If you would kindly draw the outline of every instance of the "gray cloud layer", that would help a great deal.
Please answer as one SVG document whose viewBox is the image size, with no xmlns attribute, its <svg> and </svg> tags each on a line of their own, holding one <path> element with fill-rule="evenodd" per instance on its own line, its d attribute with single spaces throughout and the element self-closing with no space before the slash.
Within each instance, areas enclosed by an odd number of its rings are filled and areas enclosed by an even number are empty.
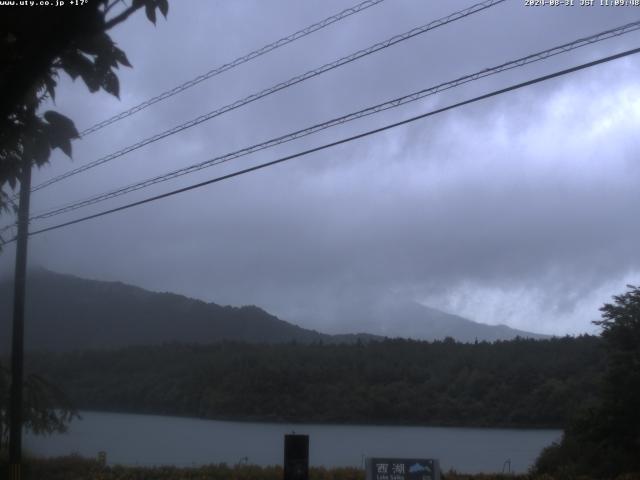
<svg viewBox="0 0 640 480">
<path fill-rule="evenodd" d="M 587 332 L 600 304 L 638 278 L 640 270 L 638 209 L 640 98 L 638 58 L 633 57 L 457 110 L 376 136 L 164 201 L 31 239 L 31 261 L 55 270 L 137 284 L 153 289 L 174 291 L 221 303 L 256 303 L 291 320 L 329 331 L 347 331 L 358 326 L 335 324 L 336 312 L 350 305 L 393 294 L 409 297 L 472 319 L 550 333 Z M 527 7 L 513 0 L 252 104 L 34 195 L 34 212 L 202 160 L 493 65 L 637 19 L 640 9 L 601 7 Z M 128 23 L 113 34 L 136 68 L 122 73 L 122 101 L 87 93 L 82 86 L 63 81 L 56 106 L 85 127 L 194 76 L 348 6 L 348 2 L 191 2 L 173 2 L 168 21 L 153 28 L 142 17 Z M 471 3 L 392 0 L 239 68 L 74 144 L 74 165 L 85 163 L 147 136 Z M 141 198 L 349 135 L 525 79 L 639 45 L 640 35 L 632 34 L 477 82 L 402 108 L 131 195 L 126 200 Z M 36 177 L 39 182 L 72 166 L 59 155 Z M 9 271 L 13 252 L 8 248 L 1 258 L 3 270 Z"/>
</svg>

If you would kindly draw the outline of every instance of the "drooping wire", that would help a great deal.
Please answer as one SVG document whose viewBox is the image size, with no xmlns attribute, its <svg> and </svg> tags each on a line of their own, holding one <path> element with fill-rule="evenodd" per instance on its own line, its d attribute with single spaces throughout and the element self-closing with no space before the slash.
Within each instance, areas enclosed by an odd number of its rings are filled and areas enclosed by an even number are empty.
<svg viewBox="0 0 640 480">
<path fill-rule="evenodd" d="M 212 184 L 265 168 L 313 153 L 375 134 L 447 111 L 512 91 L 598 65 L 635 54 L 640 53 L 640 48 L 636 48 L 596 60 L 529 80 L 482 95 L 418 115 L 407 119 L 317 147 L 225 175 L 148 198 L 77 219 L 55 225 L 31 232 L 29 235 L 35 235 L 58 229 L 128 209 Z M 8 242 L 15 241 L 15 238 Z"/>
<path fill-rule="evenodd" d="M 357 60 L 378 51 L 385 49 L 419 35 L 492 7 L 507 0 L 486 0 L 467 8 L 456 12 L 447 16 L 388 39 L 312 70 L 237 101 L 159 133 L 79 167 L 45 181 L 31 188 L 32 193 L 70 177 L 108 162 L 150 144 L 212 119 L 223 114 L 282 90 Z"/>
<path fill-rule="evenodd" d="M 452 80 L 345 115 L 229 153 L 224 154 L 208 160 L 185 167 L 82 200 L 49 210 L 32 216 L 31 220 L 45 219 L 104 201 L 197 171 L 226 162 L 269 148 L 313 134 L 326 129 L 387 110 L 398 107 L 485 77 L 540 61 L 556 55 L 635 31 L 640 29 L 640 20 L 558 46 L 532 54 Z"/>
<path fill-rule="evenodd" d="M 217 67 L 186 82 L 149 99 L 139 104 L 91 126 L 80 132 L 80 136 L 84 137 L 118 121 L 133 115 L 155 104 L 178 94 L 204 81 L 234 68 L 313 33 L 357 13 L 361 12 L 386 0 L 367 0 L 318 22 L 240 57 L 230 62 Z"/>
</svg>

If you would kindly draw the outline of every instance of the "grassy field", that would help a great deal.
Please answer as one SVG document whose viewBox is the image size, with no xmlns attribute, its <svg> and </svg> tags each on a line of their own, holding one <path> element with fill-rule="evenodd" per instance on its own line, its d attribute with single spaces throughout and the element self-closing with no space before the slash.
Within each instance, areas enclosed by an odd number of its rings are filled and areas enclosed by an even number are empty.
<svg viewBox="0 0 640 480">
<path fill-rule="evenodd" d="M 74 456 L 49 459 L 29 459 L 22 477 L 26 480 L 282 480 L 283 472 L 281 467 L 240 466 L 214 465 L 192 468 L 162 467 L 104 467 L 97 461 Z M 442 475 L 443 480 L 597 480 L 592 478 L 567 476 L 561 477 L 501 474 L 486 474 L 468 475 L 449 472 Z M 310 468 L 310 480 L 364 480 L 364 473 L 361 469 L 351 468 Z M 0 461 L 0 479 L 9 478 L 6 468 L 6 461 Z M 614 480 L 640 480 L 640 475 L 624 475 Z"/>
</svg>

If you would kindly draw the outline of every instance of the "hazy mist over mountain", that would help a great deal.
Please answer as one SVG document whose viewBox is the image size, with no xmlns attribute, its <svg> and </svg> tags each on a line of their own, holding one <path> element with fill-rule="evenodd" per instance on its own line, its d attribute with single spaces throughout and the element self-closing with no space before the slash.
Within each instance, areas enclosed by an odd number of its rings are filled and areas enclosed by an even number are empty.
<svg viewBox="0 0 640 480">
<path fill-rule="evenodd" d="M 463 342 L 505 340 L 519 336 L 536 338 L 540 336 L 502 326 L 488 326 L 415 303 L 387 302 L 363 306 L 361 311 L 343 312 L 343 325 L 353 325 L 353 330 L 331 335 L 298 326 L 295 318 L 283 320 L 256 306 L 233 307 L 204 302 L 171 293 L 157 293 L 121 283 L 89 280 L 38 269 L 30 271 L 26 312 L 26 349 L 31 350 L 71 350 L 87 348 L 111 348 L 132 345 L 154 345 L 169 342 L 198 343 L 204 344 L 227 340 L 255 343 L 279 343 L 295 341 L 305 343 L 324 342 L 329 343 L 352 342 L 387 337 L 401 337 L 425 340 L 443 339 L 448 336 Z M 0 288 L 0 312 L 4 319 L 11 319 L 12 297 L 12 281 L 5 277 Z M 2 351 L 9 352 L 10 322 L 2 321 Z"/>
<path fill-rule="evenodd" d="M 470 105 L 274 167 L 146 205 L 30 238 L 29 263 L 82 277 L 118 281 L 229 305 L 255 304 L 278 316 L 319 330 L 351 331 L 339 309 L 359 309 L 360 300 L 396 295 L 477 321 L 558 335 L 597 331 L 590 322 L 599 316 L 598 308 L 640 276 L 639 223 L 634 221 L 640 201 L 637 130 L 640 126 L 640 66 L 633 56 Z M 426 33 L 245 106 L 35 193 L 31 200 L 32 212 L 41 212 L 175 170 L 466 75 L 629 23 L 633 7 L 526 7 L 522 1 L 510 1 Z M 305 2 L 288 0 L 219 2 L 191 0 L 172 2 L 169 18 L 152 25 L 142 14 L 133 17 L 113 32 L 115 43 L 125 51 L 134 68 L 119 69 L 121 100 L 103 93 L 92 94 L 81 84 L 61 75 L 54 104 L 44 105 L 71 117 L 81 130 L 348 7 L 344 1 Z M 47 167 L 33 171 L 35 185 L 235 101 L 475 3 L 464 0 L 433 1 L 389 0 L 234 69 L 73 143 L 73 161 L 56 149 Z M 540 76 L 637 47 L 640 30 L 450 89 L 433 96 L 267 150 L 53 218 L 34 221 L 31 229 L 46 227 L 176 189 L 360 133 Z M 13 272 L 14 246 L 8 244 L 0 256 L 0 272 Z M 14 220 L 3 213 L 3 226 Z"/>
<path fill-rule="evenodd" d="M 511 328 L 505 325 L 489 325 L 476 322 L 461 316 L 450 314 L 435 308 L 419 303 L 412 299 L 398 294 L 350 298 L 340 297 L 335 299 L 335 303 L 326 306 L 314 317 L 313 315 L 296 317 L 302 324 L 311 326 L 329 333 L 364 332 L 381 336 L 410 338 L 425 340 L 443 339 L 448 336 L 464 342 L 472 342 L 476 339 L 490 341 L 511 339 L 518 335 L 530 338 L 548 338 L 548 336 Z"/>
</svg>

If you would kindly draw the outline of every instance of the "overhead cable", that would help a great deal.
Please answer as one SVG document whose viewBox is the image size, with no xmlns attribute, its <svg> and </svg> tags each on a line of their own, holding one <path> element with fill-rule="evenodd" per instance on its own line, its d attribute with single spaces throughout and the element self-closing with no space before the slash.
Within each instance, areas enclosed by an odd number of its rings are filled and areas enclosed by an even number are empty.
<svg viewBox="0 0 640 480">
<path fill-rule="evenodd" d="M 178 94 L 204 81 L 234 68 L 313 33 L 335 23 L 378 4 L 385 0 L 367 0 L 316 23 L 253 51 L 230 62 L 217 67 L 186 82 L 149 99 L 120 113 L 93 125 L 80 132 L 80 136 L 84 137 L 118 121 L 133 115 L 148 107 Z"/>
<path fill-rule="evenodd" d="M 351 54 L 333 62 L 329 63 L 249 96 L 152 136 L 112 153 L 43 182 L 33 187 L 30 191 L 34 192 L 49 186 L 70 177 L 108 162 L 150 144 L 200 124 L 228 112 L 289 87 L 337 68 L 376 52 L 390 47 L 394 45 L 442 26 L 456 21 L 499 4 L 507 0 L 486 0 L 470 7 L 453 13 L 447 16 L 411 30 Z"/>
<path fill-rule="evenodd" d="M 636 48 L 550 74 L 542 76 L 463 101 L 440 108 L 391 124 L 310 149 L 228 174 L 138 201 L 66 222 L 30 232 L 29 235 L 36 235 L 65 227 L 114 213 L 189 191 L 255 171 L 336 146 L 343 144 L 375 134 L 450 110 L 535 84 L 618 59 L 635 54 L 640 53 L 640 48 Z"/>
<path fill-rule="evenodd" d="M 49 218 L 104 201 L 197 171 L 216 165 L 322 131 L 326 129 L 387 110 L 398 107 L 485 77 L 540 61 L 556 55 L 640 29 L 640 20 L 558 46 L 469 74 L 448 82 L 443 83 L 348 114 L 281 136 L 195 164 L 185 167 L 82 200 L 48 210 L 42 213 L 33 215 L 30 220 L 36 220 Z"/>
</svg>

